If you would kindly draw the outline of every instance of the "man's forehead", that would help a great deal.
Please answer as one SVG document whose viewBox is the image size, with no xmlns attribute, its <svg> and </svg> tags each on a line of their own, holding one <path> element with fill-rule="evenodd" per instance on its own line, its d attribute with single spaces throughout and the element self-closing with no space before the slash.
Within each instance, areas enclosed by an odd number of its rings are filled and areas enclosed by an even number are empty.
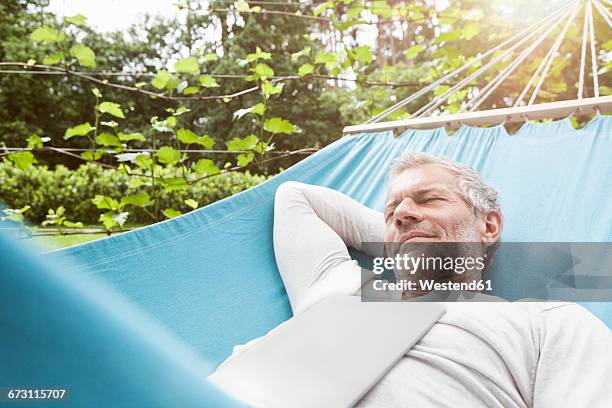
<svg viewBox="0 0 612 408">
<path fill-rule="evenodd" d="M 405 170 L 400 175 L 396 176 L 390 186 L 388 193 L 388 198 L 391 199 L 397 195 L 406 194 L 414 192 L 442 191 L 443 192 L 454 191 L 454 187 L 456 182 L 456 176 L 447 170 L 435 164 L 431 164 Z"/>
</svg>

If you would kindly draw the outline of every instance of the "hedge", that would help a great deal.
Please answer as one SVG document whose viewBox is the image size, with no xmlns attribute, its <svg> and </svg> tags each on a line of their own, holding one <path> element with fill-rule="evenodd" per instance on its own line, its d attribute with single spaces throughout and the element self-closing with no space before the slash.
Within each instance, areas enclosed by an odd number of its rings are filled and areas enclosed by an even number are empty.
<svg viewBox="0 0 612 408">
<path fill-rule="evenodd" d="M 32 206 L 25 215 L 31 223 L 41 223 L 50 208 L 64 207 L 67 219 L 88 224 L 98 224 L 99 215 L 105 210 L 99 210 L 90 200 L 97 194 L 109 196 L 119 200 L 124 196 L 144 191 L 152 195 L 152 186 L 135 186 L 133 178 L 118 170 L 106 169 L 91 163 L 81 165 L 78 169 L 72 170 L 60 165 L 51 170 L 45 166 L 31 166 L 23 171 L 5 162 L 0 162 L 0 201 L 10 208 L 20 208 L 28 205 Z M 183 212 L 193 210 L 183 202 L 187 199 L 192 199 L 198 202 L 199 207 L 209 204 L 261 183 L 266 177 L 245 172 L 230 172 L 205 179 L 186 190 L 178 190 L 162 193 L 159 199 L 160 209 L 173 208 Z M 127 223 L 141 223 L 148 224 L 154 221 L 140 208 L 132 207 Z"/>
</svg>

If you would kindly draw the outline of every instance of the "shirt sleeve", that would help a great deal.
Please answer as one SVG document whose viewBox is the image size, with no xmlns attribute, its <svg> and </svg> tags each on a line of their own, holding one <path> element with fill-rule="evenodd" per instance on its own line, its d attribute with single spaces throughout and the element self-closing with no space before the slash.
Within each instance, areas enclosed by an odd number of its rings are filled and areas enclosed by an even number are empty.
<svg viewBox="0 0 612 408">
<path fill-rule="evenodd" d="M 297 313 L 329 294 L 354 294 L 361 288 L 361 269 L 355 261 L 351 259 L 347 246 L 362 250 L 362 242 L 383 242 L 384 221 L 382 213 L 372 210 L 340 192 L 328 188 L 295 182 L 285 182 L 277 190 L 275 199 L 274 222 L 274 245 L 276 261 L 294 312 Z"/>
<path fill-rule="evenodd" d="M 536 333 L 540 352 L 535 375 L 533 407 L 552 407 L 610 407 L 612 400 L 612 388 L 609 383 L 612 376 L 612 334 L 602 322 L 578 304 L 565 304 L 552 307 L 542 312 L 538 320 Z"/>
</svg>

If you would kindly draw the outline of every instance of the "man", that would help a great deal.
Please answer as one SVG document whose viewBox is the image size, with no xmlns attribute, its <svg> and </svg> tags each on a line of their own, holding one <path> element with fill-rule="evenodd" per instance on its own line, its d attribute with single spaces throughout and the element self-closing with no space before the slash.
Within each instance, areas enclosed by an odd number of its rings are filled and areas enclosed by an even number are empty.
<svg viewBox="0 0 612 408">
<path fill-rule="evenodd" d="M 433 327 L 359 402 L 359 407 L 559 407 L 570 406 L 609 407 L 612 400 L 609 381 L 612 376 L 612 336 L 605 325 L 578 305 L 569 303 L 498 303 L 446 303 L 447 313 Z M 493 250 L 501 235 L 503 221 L 496 191 L 485 184 L 474 170 L 446 159 L 409 152 L 393 164 L 384 214 L 372 210 L 334 190 L 293 182 L 282 184 L 275 195 L 274 244 L 277 263 L 295 315 L 329 294 L 357 294 L 362 289 L 361 269 L 350 256 L 347 247 L 365 250 L 364 242 L 396 242 L 396 252 L 405 244 L 423 242 L 479 242 L 484 254 Z M 246 350 L 257 339 L 244 346 L 235 347 L 234 356 Z M 403 298 L 419 295 L 404 291 Z"/>
</svg>

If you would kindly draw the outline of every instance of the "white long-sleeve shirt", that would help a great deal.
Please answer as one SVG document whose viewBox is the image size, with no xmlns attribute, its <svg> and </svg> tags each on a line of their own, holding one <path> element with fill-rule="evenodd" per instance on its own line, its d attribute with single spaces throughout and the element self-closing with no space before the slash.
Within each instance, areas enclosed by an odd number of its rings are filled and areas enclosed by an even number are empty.
<svg viewBox="0 0 612 408">
<path fill-rule="evenodd" d="M 447 312 L 432 328 L 358 403 L 357 407 L 577 407 L 612 407 L 612 334 L 602 322 L 580 306 L 572 303 L 508 302 L 487 303 L 446 303 Z M 274 241 L 277 263 L 295 314 L 331 293 L 357 294 L 361 285 L 361 269 L 348 253 L 347 245 L 361 250 L 361 242 L 381 242 L 384 225 L 382 214 L 368 208 L 334 190 L 293 182 L 282 184 L 276 195 L 274 231 Z M 231 358 L 245 351 L 262 337 L 235 348 Z"/>
</svg>

